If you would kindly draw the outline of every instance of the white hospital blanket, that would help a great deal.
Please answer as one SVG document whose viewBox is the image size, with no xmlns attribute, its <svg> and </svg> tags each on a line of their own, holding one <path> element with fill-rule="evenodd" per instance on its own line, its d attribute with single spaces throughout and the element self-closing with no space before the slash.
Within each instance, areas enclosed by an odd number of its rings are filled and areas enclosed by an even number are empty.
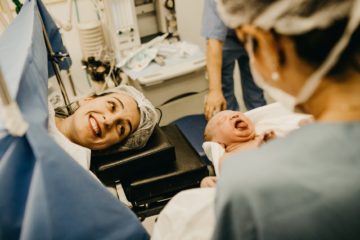
<svg viewBox="0 0 360 240">
<path fill-rule="evenodd" d="M 277 137 L 283 137 L 288 133 L 300 127 L 303 122 L 308 122 L 312 120 L 312 116 L 307 114 L 303 114 L 295 113 L 291 112 L 278 103 L 274 103 L 261 107 L 260 107 L 244 113 L 255 125 L 255 132 L 259 135 L 269 130 L 273 130 Z M 215 142 L 203 142 L 203 148 L 205 153 L 209 159 L 213 163 L 216 175 L 220 175 L 219 168 L 219 161 L 222 156 L 225 152 L 225 149 L 219 144 Z"/>
<path fill-rule="evenodd" d="M 307 122 L 312 120 L 312 116 L 308 114 L 294 113 L 288 110 L 279 103 L 275 103 L 267 105 L 257 108 L 244 113 L 250 120 L 252 120 L 255 126 L 255 130 L 257 134 L 261 134 L 269 130 L 273 130 L 277 137 L 281 137 L 285 136 L 289 132 L 299 128 L 302 122 Z"/>
<path fill-rule="evenodd" d="M 214 203 L 215 197 L 215 188 L 195 188 L 197 189 L 186 190 L 179 193 L 173 197 L 160 214 L 155 224 L 151 239 L 156 240 L 206 240 L 211 239 L 215 223 Z"/>
</svg>

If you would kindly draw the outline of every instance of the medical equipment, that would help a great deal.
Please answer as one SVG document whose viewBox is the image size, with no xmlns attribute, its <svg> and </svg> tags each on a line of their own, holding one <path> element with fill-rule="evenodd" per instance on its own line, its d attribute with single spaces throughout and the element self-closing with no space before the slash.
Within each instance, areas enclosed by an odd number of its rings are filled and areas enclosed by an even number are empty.
<svg viewBox="0 0 360 240">
<path fill-rule="evenodd" d="M 140 72 L 124 69 L 125 73 L 129 76 L 129 83 L 142 91 L 147 98 L 156 106 L 160 108 L 163 112 L 163 118 L 159 125 L 165 125 L 177 119 L 186 115 L 197 114 L 202 113 L 203 109 L 203 100 L 207 90 L 207 82 L 204 76 L 205 57 L 202 51 L 198 48 L 190 54 L 180 54 L 187 51 L 181 49 L 184 43 L 172 44 L 167 49 L 177 49 L 175 54 L 169 56 L 164 59 L 164 64 L 160 65 L 152 62 L 144 70 Z M 154 46 L 162 50 L 162 46 L 167 44 Z M 194 46 L 189 44 L 185 46 Z"/>
<path fill-rule="evenodd" d="M 194 40 L 188 30 L 188 22 L 183 20 L 186 19 L 188 9 L 184 8 L 182 1 L 175 2 L 175 7 L 173 11 L 177 25 L 177 33 L 181 42 L 175 43 L 166 43 L 158 44 L 159 53 L 165 56 L 163 65 L 161 66 L 155 63 L 151 63 L 143 72 L 129 75 L 129 82 L 144 93 L 148 97 L 152 103 L 163 111 L 163 117 L 160 123 L 161 126 L 171 123 L 175 120 L 188 115 L 199 114 L 203 113 L 203 104 L 204 98 L 207 92 L 208 84 L 205 75 L 205 57 L 202 46 L 191 44 Z M 200 30 L 200 21 L 199 24 L 193 22 L 192 31 Z M 201 7 L 197 2 L 196 4 L 190 3 L 195 6 L 194 11 L 201 11 Z M 155 12 L 159 15 L 159 10 Z M 162 18 L 157 15 L 159 20 Z"/>
<path fill-rule="evenodd" d="M 106 15 L 106 20 L 107 24 L 106 29 L 109 35 L 114 49 L 117 54 L 117 60 L 119 61 L 122 57 L 118 54 L 121 54 L 122 50 L 140 46 L 140 38 L 138 25 L 136 15 L 135 8 L 133 0 L 104 0 L 104 8 Z"/>
<path fill-rule="evenodd" d="M 91 57 L 97 56 L 100 51 L 105 47 L 105 40 L 101 23 L 100 21 L 91 21 L 93 22 L 81 23 L 77 24 L 77 28 L 79 33 L 81 47 L 82 51 L 83 59 L 87 59 Z"/>
<path fill-rule="evenodd" d="M 140 46 L 142 42 L 149 37 L 152 38 L 160 33 L 169 33 L 177 37 L 176 28 L 177 25 L 174 7 L 169 7 L 171 1 L 155 0 L 149 1 L 119 0 L 98 0 L 105 14 L 105 29 L 108 34 L 111 44 L 117 54 L 116 57 L 119 63 L 126 55 L 126 50 L 132 49 Z"/>
<path fill-rule="evenodd" d="M 51 44 L 45 28 L 44 23 L 42 23 L 45 43 L 47 51 L 49 55 L 50 59 L 51 68 L 56 77 L 58 84 L 60 88 L 61 92 L 67 111 L 69 115 L 73 113 L 74 109 L 71 108 L 69 99 L 65 89 L 65 87 L 60 74 L 60 68 L 56 61 L 58 62 L 63 61 L 64 57 L 68 57 L 68 54 L 59 53 L 55 53 Z M 40 21 L 42 21 L 40 15 Z"/>
<path fill-rule="evenodd" d="M 33 0 L 24 4 L 18 16 L 0 37 L 0 65 L 3 70 L 4 78 L 8 86 L 11 99 L 15 99 L 25 120 L 30 126 L 23 137 L 14 137 L 8 134 L 0 136 L 0 190 L 3 194 L 0 200 L 0 239 L 62 239 L 66 238 L 77 239 L 91 238 L 100 239 L 147 239 L 148 235 L 135 216 L 128 208 L 115 200 L 113 196 L 75 162 L 49 136 L 46 128 L 48 112 L 47 106 L 48 58 L 43 35 L 42 24 L 37 13 L 41 15 L 48 35 L 51 30 L 51 19 L 40 1 Z M 50 43 L 54 45 L 59 44 L 60 38 L 51 38 Z M 103 231 L 98 231 L 99 226 Z"/>
<path fill-rule="evenodd" d="M 160 124 L 165 125 L 186 115 L 203 113 L 203 100 L 207 90 L 207 81 L 204 76 L 205 66 L 205 56 L 201 49 L 184 41 L 176 42 L 180 37 L 177 28 L 186 29 L 186 26 L 178 26 L 177 22 L 179 17 L 185 18 L 186 10 L 182 8 L 182 14 L 178 16 L 176 10 L 175 2 L 167 0 L 145 0 L 98 0 L 95 5 L 100 21 L 90 24 L 90 23 L 82 27 L 88 30 L 79 30 L 84 60 L 91 55 L 97 60 L 103 61 L 97 57 L 96 49 L 100 50 L 103 47 L 112 48 L 115 58 L 110 60 L 111 68 L 121 67 L 126 74 L 121 74 L 121 83 L 129 83 L 141 91 L 157 107 L 163 111 L 163 118 Z M 101 38 L 99 33 L 95 39 L 92 28 L 100 27 L 100 22 L 105 35 Z M 188 23 L 181 21 L 183 25 Z M 190 104 L 193 108 L 187 108 Z M 87 35 L 85 31 L 90 31 Z M 120 81 L 116 81 L 116 86 Z"/>
</svg>

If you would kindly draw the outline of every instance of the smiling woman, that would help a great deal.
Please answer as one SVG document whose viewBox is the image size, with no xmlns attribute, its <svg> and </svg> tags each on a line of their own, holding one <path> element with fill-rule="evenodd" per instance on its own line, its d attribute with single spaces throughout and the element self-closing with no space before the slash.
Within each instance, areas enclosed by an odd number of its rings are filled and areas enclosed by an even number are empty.
<svg viewBox="0 0 360 240">
<path fill-rule="evenodd" d="M 97 96 L 89 96 L 79 101 L 79 108 L 71 115 L 65 118 L 55 118 L 56 126 L 63 135 L 64 135 L 72 142 L 92 150 L 100 150 L 118 144 L 122 150 L 129 149 L 140 148 L 145 145 L 152 132 L 157 121 L 157 115 L 154 107 L 141 93 L 132 87 L 128 86 L 122 86 L 109 90 Z"/>
</svg>

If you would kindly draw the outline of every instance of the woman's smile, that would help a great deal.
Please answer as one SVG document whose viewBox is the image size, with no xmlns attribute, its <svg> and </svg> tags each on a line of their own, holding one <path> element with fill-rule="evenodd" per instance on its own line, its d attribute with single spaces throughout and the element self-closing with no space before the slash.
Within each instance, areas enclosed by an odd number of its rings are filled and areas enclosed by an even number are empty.
<svg viewBox="0 0 360 240">
<path fill-rule="evenodd" d="M 91 129 L 93 134 L 97 137 L 101 137 L 102 133 L 101 129 L 97 120 L 91 115 L 89 115 L 89 123 L 90 129 Z"/>
</svg>

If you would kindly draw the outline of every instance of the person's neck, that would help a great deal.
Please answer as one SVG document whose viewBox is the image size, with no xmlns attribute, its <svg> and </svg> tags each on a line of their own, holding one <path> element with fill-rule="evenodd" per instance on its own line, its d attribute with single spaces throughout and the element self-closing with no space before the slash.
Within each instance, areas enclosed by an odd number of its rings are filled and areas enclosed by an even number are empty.
<svg viewBox="0 0 360 240">
<path fill-rule="evenodd" d="M 234 142 L 229 144 L 225 146 L 225 152 L 229 153 L 232 152 L 239 150 L 243 150 L 256 148 L 259 147 L 262 141 L 257 141 L 260 139 L 256 139 L 254 136 L 254 138 L 245 142 Z"/>
<path fill-rule="evenodd" d="M 326 122 L 335 122 L 358 121 L 360 120 L 360 74 L 356 73 L 354 74 L 349 74 L 342 79 L 345 79 L 337 83 L 336 80 L 329 79 L 323 80 L 321 85 L 316 92 L 313 97 L 309 99 L 306 103 L 302 105 L 303 109 L 307 112 L 313 115 L 317 121 Z"/>
<path fill-rule="evenodd" d="M 68 129 L 69 129 L 69 123 L 68 118 L 61 118 L 55 117 L 55 124 L 58 130 L 66 137 L 70 140 L 70 137 Z"/>
<path fill-rule="evenodd" d="M 235 142 L 233 143 L 232 143 L 226 146 L 225 149 L 226 152 L 231 152 L 240 148 L 241 148 L 241 147 L 243 143 Z"/>
</svg>

